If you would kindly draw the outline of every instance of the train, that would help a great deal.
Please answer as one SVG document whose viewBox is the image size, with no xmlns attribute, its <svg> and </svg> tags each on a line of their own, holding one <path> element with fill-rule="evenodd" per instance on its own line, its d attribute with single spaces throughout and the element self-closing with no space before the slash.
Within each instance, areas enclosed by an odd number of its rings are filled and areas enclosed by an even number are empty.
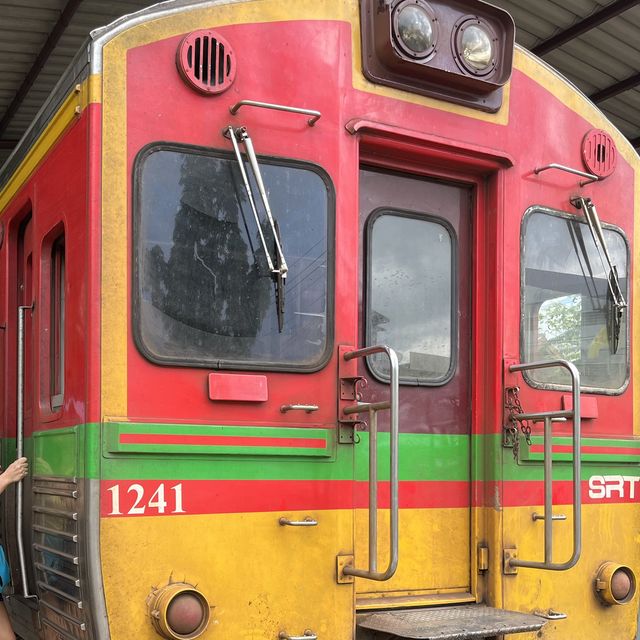
<svg viewBox="0 0 640 640">
<path fill-rule="evenodd" d="M 1 533 L 13 577 L 3 597 L 17 635 L 26 640 L 377 640 L 478 638 L 602 640 L 637 638 L 640 537 L 640 357 L 637 347 L 639 278 L 634 274 L 640 228 L 640 160 L 629 142 L 583 94 L 551 67 L 515 43 L 513 20 L 506 10 L 475 0 L 169 0 L 94 30 L 0 172 L 0 417 L 3 466 L 22 454 L 30 459 L 30 475 L 4 494 Z"/>
</svg>

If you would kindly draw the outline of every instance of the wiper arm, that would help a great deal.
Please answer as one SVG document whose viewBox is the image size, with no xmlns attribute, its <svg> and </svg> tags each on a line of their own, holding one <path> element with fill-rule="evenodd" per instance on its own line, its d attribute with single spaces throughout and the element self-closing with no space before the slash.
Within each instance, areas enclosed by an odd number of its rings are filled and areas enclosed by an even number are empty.
<svg viewBox="0 0 640 640">
<path fill-rule="evenodd" d="M 590 198 L 578 197 L 571 199 L 571 203 L 577 208 L 583 210 L 597 249 L 600 256 L 604 254 L 609 270 L 608 282 L 615 306 L 622 308 L 627 308 L 627 303 L 621 289 L 617 273 L 617 268 L 612 262 L 611 258 L 598 215 L 595 206 Z"/>
<path fill-rule="evenodd" d="M 282 332 L 284 325 L 284 286 L 288 268 L 282 248 L 279 229 L 272 215 L 266 191 L 253 145 L 246 127 L 235 128 L 228 126 L 223 132 L 224 136 L 231 139 L 246 192 L 255 220 L 264 252 L 271 275 L 274 281 L 279 332 Z M 239 147 L 239 143 L 244 143 L 245 150 L 267 217 L 274 239 L 275 256 L 272 258 L 263 232 L 254 197 Z"/>
<path fill-rule="evenodd" d="M 230 139 L 232 143 L 247 196 L 256 224 L 269 269 L 272 275 L 275 271 L 274 265 L 266 243 L 253 195 L 244 165 L 234 130 L 230 125 L 223 134 Z"/>
<path fill-rule="evenodd" d="M 609 270 L 607 280 L 609 293 L 613 304 L 607 315 L 607 331 L 609 339 L 610 353 L 616 354 L 618 347 L 619 337 L 624 309 L 628 306 L 621 288 L 618 275 L 617 266 L 613 264 L 595 206 L 590 198 L 577 197 L 570 200 L 576 208 L 583 210 L 599 255 L 604 267 L 605 259 Z"/>
</svg>

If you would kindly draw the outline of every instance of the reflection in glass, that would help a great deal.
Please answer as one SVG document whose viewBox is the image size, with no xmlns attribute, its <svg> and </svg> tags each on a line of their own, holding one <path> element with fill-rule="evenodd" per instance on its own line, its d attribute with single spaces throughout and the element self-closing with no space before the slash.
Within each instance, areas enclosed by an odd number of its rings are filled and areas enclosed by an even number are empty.
<svg viewBox="0 0 640 640">
<path fill-rule="evenodd" d="M 565 359 L 574 363 L 581 372 L 581 386 L 606 389 L 621 389 L 626 379 L 628 352 L 626 337 L 627 327 L 626 312 L 623 318 L 620 335 L 620 344 L 616 353 L 612 353 L 607 327 L 608 271 L 600 257 L 587 224 L 579 219 L 558 216 L 543 212 L 533 212 L 525 221 L 523 256 L 524 296 L 523 322 L 524 362 L 540 360 Z M 627 285 L 627 249 L 623 236 L 615 230 L 603 229 L 613 262 L 617 264 L 621 288 L 625 293 Z M 545 369 L 528 373 L 535 382 L 569 385 L 571 380 L 565 370 Z"/>
<path fill-rule="evenodd" d="M 452 365 L 452 288 L 453 244 L 449 230 L 442 224 L 426 218 L 384 212 L 375 219 L 370 233 L 369 298 L 367 313 L 367 344 L 387 344 L 398 353 L 401 379 L 405 382 L 437 383 L 446 380 Z M 378 376 L 385 378 L 389 376 L 387 358 L 376 356 L 370 359 L 370 365 Z"/>
<path fill-rule="evenodd" d="M 309 365 L 319 362 L 327 345 L 328 236 L 328 188 L 321 175 L 307 168 L 261 163 L 261 170 L 273 212 L 276 218 L 289 264 L 287 281 L 284 332 L 278 332 L 274 287 L 255 220 L 247 201 L 235 159 L 193 150 L 157 148 L 143 156 L 138 171 L 138 203 L 136 236 L 138 337 L 146 353 L 159 360 L 201 363 L 210 366 L 244 362 Z M 270 247 L 276 240 L 262 210 L 261 228 Z"/>
</svg>

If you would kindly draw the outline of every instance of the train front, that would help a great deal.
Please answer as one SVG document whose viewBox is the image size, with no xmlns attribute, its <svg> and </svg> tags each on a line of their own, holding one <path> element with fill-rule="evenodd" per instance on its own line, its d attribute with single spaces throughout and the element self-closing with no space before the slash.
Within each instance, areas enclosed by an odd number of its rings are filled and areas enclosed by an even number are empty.
<svg viewBox="0 0 640 640">
<path fill-rule="evenodd" d="M 640 456 L 637 388 L 631 357 L 635 289 L 631 286 L 638 160 L 630 146 L 587 99 L 536 58 L 514 47 L 514 24 L 506 12 L 473 0 L 222 1 L 166 2 L 93 33 L 91 72 L 100 85 L 101 156 L 91 187 L 100 204 L 101 308 L 92 312 L 101 326 L 100 387 L 100 562 L 109 633 L 113 640 L 193 639 L 310 640 L 495 637 L 582 639 L 636 638 Z"/>
</svg>

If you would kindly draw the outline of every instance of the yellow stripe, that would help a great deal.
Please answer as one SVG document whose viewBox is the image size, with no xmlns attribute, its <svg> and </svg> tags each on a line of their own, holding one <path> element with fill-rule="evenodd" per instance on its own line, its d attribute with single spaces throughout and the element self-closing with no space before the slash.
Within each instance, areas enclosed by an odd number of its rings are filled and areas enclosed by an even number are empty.
<svg viewBox="0 0 640 640">
<path fill-rule="evenodd" d="M 213 606 L 211 627 L 204 637 L 240 640 L 275 639 L 283 629 L 294 635 L 300 635 L 309 627 L 322 639 L 352 640 L 353 584 L 337 584 L 335 577 L 336 556 L 350 549 L 352 533 L 352 514 L 347 511 L 324 511 L 315 513 L 277 513 L 201 516 L 175 516 L 128 518 L 109 518 L 101 520 L 101 558 L 111 640 L 158 640 L 148 619 L 145 603 L 152 587 L 162 586 L 171 579 L 196 584 Z M 310 514 L 320 522 L 317 527 L 304 528 L 282 527 L 277 523 L 281 514 L 296 519 Z"/>
<path fill-rule="evenodd" d="M 100 102 L 100 97 L 93 88 L 96 83 L 96 78 L 91 77 L 75 88 L 67 97 L 13 174 L 11 179 L 0 193 L 0 211 L 4 210 L 17 193 L 21 189 L 49 151 L 74 121 L 78 119 L 82 112 L 90 102 Z"/>
<path fill-rule="evenodd" d="M 103 95 L 107 97 L 103 105 L 102 172 L 102 227 L 101 364 L 101 403 L 103 416 L 127 416 L 127 340 L 128 314 L 127 242 L 128 176 L 126 166 L 126 49 L 121 49 L 117 38 L 104 48 Z"/>
</svg>

